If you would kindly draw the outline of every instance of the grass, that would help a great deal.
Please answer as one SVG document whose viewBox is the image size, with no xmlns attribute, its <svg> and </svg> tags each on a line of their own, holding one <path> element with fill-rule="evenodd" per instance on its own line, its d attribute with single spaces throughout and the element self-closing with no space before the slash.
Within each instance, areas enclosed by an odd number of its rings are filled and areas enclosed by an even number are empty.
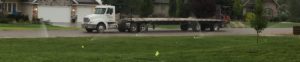
<svg viewBox="0 0 300 62">
<path fill-rule="evenodd" d="M 269 28 L 292 28 L 294 26 L 300 26 L 300 23 L 286 22 L 269 22 L 268 27 Z M 232 21 L 228 26 L 232 28 L 251 28 L 250 23 L 248 22 L 240 22 L 240 23 L 236 21 Z M 166 29 L 180 29 L 180 25 L 158 25 L 157 27 L 159 28 Z"/>
<path fill-rule="evenodd" d="M 40 24 L 0 24 L 0 30 L 41 30 L 42 29 L 42 25 Z M 72 28 L 62 27 L 50 25 L 46 25 L 47 29 L 52 30 L 67 30 L 78 29 L 76 28 Z"/>
<path fill-rule="evenodd" d="M 157 27 L 159 28 L 166 29 L 180 29 L 180 25 L 158 25 Z"/>
<path fill-rule="evenodd" d="M 294 26 L 300 26 L 300 23 L 286 22 L 269 22 L 268 27 L 269 28 L 292 28 Z M 228 26 L 232 28 L 251 28 L 250 23 L 248 22 L 241 22 L 241 23 L 234 21 L 232 21 Z M 181 25 L 160 25 L 156 27 L 159 27 L 157 28 L 168 29 L 180 29 L 180 27 L 179 26 Z"/>
<path fill-rule="evenodd" d="M 268 28 L 292 28 L 294 26 L 300 26 L 300 23 L 286 22 L 269 22 L 268 24 Z M 241 27 L 237 26 L 240 28 L 250 28 L 251 26 L 250 27 L 250 22 L 243 22 L 241 23 L 245 26 L 243 27 Z M 234 28 L 236 28 L 236 26 L 233 26 L 235 25 L 231 23 L 230 26 Z M 236 21 L 231 21 L 234 22 Z"/>
<path fill-rule="evenodd" d="M 188 37 L 98 37 L 92 38 L 88 37 L 64 38 L 20 38 L 0 39 L 0 62 L 300 62 L 300 38 L 296 37 L 264 37 L 263 41 L 257 44 L 255 40 L 256 38 L 252 36 L 210 36 L 208 37 L 202 37 L 198 38 Z M 155 51 L 159 51 L 159 56 L 155 56 Z M 84 48 L 81 47 L 84 46 Z"/>
<path fill-rule="evenodd" d="M 274 28 L 292 28 L 294 26 L 300 26 L 300 23 L 294 23 L 290 22 L 286 23 L 276 23 L 272 22 L 274 23 L 271 22 L 269 27 Z"/>
</svg>

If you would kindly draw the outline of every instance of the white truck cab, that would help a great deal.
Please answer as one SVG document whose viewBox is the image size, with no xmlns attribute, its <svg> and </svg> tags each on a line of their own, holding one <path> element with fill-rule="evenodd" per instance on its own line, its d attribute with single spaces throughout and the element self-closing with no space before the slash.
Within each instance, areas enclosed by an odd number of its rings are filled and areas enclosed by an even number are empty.
<svg viewBox="0 0 300 62">
<path fill-rule="evenodd" d="M 95 30 L 98 32 L 102 32 L 107 29 L 117 28 L 116 20 L 115 15 L 115 6 L 107 5 L 98 5 L 100 6 L 96 6 L 94 12 L 95 13 L 84 17 L 84 21 L 82 25 L 83 29 L 84 27 L 86 31 L 89 32 L 93 32 Z"/>
</svg>

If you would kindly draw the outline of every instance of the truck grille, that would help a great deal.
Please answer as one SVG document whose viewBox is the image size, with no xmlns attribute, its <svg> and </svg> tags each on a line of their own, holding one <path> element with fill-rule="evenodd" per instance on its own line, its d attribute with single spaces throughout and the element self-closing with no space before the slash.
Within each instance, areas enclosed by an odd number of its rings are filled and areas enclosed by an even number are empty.
<svg viewBox="0 0 300 62">
<path fill-rule="evenodd" d="M 90 19 L 88 18 L 84 18 L 84 22 L 90 22 Z"/>
</svg>

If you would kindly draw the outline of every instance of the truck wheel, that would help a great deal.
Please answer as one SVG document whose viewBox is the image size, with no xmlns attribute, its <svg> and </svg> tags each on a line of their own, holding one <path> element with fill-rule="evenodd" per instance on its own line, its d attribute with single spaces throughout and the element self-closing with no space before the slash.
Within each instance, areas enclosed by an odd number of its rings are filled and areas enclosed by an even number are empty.
<svg viewBox="0 0 300 62">
<path fill-rule="evenodd" d="M 141 32 L 143 29 L 143 27 L 141 23 L 137 23 L 137 32 Z"/>
<path fill-rule="evenodd" d="M 138 29 L 137 32 L 144 32 L 148 31 L 148 25 L 145 23 L 138 23 L 137 26 Z"/>
<path fill-rule="evenodd" d="M 187 23 L 183 23 L 182 25 L 181 23 L 180 29 L 181 27 L 181 31 L 188 31 L 189 27 L 189 24 Z"/>
<path fill-rule="evenodd" d="M 126 23 L 124 22 L 122 22 L 118 24 L 118 31 L 121 32 L 126 32 Z"/>
<path fill-rule="evenodd" d="M 201 29 L 201 25 L 197 22 L 193 22 L 192 25 L 192 30 L 195 32 L 199 32 Z"/>
<path fill-rule="evenodd" d="M 129 32 L 135 33 L 138 32 L 138 25 L 135 23 L 131 23 L 130 25 Z"/>
<path fill-rule="evenodd" d="M 207 25 L 202 24 L 204 25 L 202 25 L 201 23 L 201 31 L 206 31 Z"/>
<path fill-rule="evenodd" d="M 89 33 L 93 32 L 93 29 L 87 29 L 85 30 Z"/>
<path fill-rule="evenodd" d="M 144 26 L 144 31 L 147 32 L 149 31 L 149 26 L 150 25 L 146 24 Z"/>
<path fill-rule="evenodd" d="M 106 29 L 104 24 L 101 23 L 97 25 L 97 29 L 96 30 L 98 33 L 106 31 L 104 30 Z"/>
<path fill-rule="evenodd" d="M 218 24 L 215 24 L 210 27 L 210 31 L 218 31 L 220 28 Z"/>
</svg>

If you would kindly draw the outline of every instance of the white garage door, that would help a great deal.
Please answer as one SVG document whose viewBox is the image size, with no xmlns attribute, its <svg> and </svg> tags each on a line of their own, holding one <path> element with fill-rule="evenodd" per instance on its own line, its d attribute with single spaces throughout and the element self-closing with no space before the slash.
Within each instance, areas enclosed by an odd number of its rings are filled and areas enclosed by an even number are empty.
<svg viewBox="0 0 300 62">
<path fill-rule="evenodd" d="M 77 6 L 77 15 L 78 17 L 77 22 L 83 22 L 83 18 L 88 15 L 95 13 L 93 12 L 94 8 L 93 6 Z"/>
<path fill-rule="evenodd" d="M 50 20 L 52 22 L 70 22 L 71 14 L 71 7 L 65 6 L 38 6 L 38 16 L 39 18 L 43 18 L 45 20 Z"/>
</svg>

